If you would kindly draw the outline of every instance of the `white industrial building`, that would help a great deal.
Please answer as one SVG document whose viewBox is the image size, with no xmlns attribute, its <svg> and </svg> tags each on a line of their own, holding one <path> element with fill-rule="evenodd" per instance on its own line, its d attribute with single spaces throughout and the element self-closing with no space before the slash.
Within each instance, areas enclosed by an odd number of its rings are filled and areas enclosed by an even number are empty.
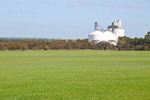
<svg viewBox="0 0 150 100">
<path fill-rule="evenodd" d="M 111 44 L 116 45 L 118 40 L 118 37 L 123 37 L 124 35 L 124 29 L 121 24 L 121 20 L 119 20 L 115 22 L 112 22 L 112 25 L 108 26 L 107 30 L 101 29 L 103 28 L 99 29 L 98 30 L 98 25 L 100 27 L 96 21 L 95 26 L 95 31 L 89 34 L 88 39 L 89 42 L 96 41 L 98 43 L 102 41 L 109 42 Z"/>
</svg>

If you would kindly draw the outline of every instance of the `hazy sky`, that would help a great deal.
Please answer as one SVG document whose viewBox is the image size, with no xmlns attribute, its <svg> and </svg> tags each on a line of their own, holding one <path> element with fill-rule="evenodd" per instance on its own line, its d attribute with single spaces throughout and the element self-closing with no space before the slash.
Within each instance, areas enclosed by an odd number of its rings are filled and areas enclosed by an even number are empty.
<svg viewBox="0 0 150 100">
<path fill-rule="evenodd" d="M 125 29 L 125 34 L 126 36 L 135 37 L 143 37 L 149 30 L 150 32 L 150 0 L 0 0 L 0 37 L 33 37 L 40 38 L 38 37 L 45 38 L 87 38 L 89 33 L 93 32 L 94 30 L 94 25 L 95 21 L 98 21 L 100 26 L 101 26 L 105 29 L 114 21 L 120 19 L 122 20 L 122 24 Z"/>
</svg>

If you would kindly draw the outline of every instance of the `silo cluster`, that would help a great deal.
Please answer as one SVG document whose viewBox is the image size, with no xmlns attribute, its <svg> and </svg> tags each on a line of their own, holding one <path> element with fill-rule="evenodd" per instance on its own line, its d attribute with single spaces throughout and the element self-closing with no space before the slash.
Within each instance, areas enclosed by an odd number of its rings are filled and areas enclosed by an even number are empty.
<svg viewBox="0 0 150 100">
<path fill-rule="evenodd" d="M 121 24 L 121 20 L 119 20 L 115 22 L 112 22 L 112 25 L 108 26 L 107 30 L 101 29 L 97 29 L 98 24 L 97 23 L 96 21 L 95 26 L 95 31 L 89 34 L 88 40 L 89 42 L 96 41 L 98 43 L 102 41 L 109 42 L 111 44 L 116 45 L 119 37 L 123 37 L 124 35 L 124 29 Z"/>
</svg>

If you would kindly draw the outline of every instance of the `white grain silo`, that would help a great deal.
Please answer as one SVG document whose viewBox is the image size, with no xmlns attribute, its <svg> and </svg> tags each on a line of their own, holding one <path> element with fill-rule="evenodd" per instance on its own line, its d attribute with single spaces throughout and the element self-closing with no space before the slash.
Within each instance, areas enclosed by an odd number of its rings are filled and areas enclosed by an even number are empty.
<svg viewBox="0 0 150 100">
<path fill-rule="evenodd" d="M 91 42 L 94 40 L 95 41 L 98 43 L 101 41 L 105 41 L 106 39 L 104 38 L 106 38 L 104 33 L 98 30 L 95 31 L 89 34 L 89 38 L 88 41 Z"/>
<path fill-rule="evenodd" d="M 104 33 L 106 38 L 106 41 L 110 43 L 111 44 L 116 45 L 117 44 L 117 40 L 116 35 L 109 31 L 105 31 Z"/>
<path fill-rule="evenodd" d="M 121 20 L 116 21 L 118 22 L 112 22 L 112 25 L 108 26 L 108 29 L 106 30 L 108 30 L 115 34 L 118 41 L 118 37 L 123 37 L 124 35 L 124 29 L 121 24 Z"/>
<path fill-rule="evenodd" d="M 88 39 L 89 42 L 96 41 L 96 43 L 98 43 L 102 41 L 105 41 L 110 43 L 111 44 L 116 45 L 118 40 L 118 37 L 120 37 L 124 36 L 124 29 L 121 25 L 121 20 L 116 21 L 118 22 L 113 22 L 111 26 L 110 27 L 109 25 L 107 30 L 105 30 L 98 25 L 97 21 L 95 24 L 95 31 L 89 34 Z M 99 26 L 100 28 L 102 29 L 98 29 Z"/>
</svg>

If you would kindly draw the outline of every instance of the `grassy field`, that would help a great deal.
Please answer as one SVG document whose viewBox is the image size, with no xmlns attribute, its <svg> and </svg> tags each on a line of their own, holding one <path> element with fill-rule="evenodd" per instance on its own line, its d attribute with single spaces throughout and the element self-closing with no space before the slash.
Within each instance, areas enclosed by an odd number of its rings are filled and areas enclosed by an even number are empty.
<svg viewBox="0 0 150 100">
<path fill-rule="evenodd" d="M 77 50 L 75 51 L 59 50 L 57 51 L 0 51 L 0 100 L 150 100 L 150 52 L 146 51 L 111 51 Z"/>
</svg>

